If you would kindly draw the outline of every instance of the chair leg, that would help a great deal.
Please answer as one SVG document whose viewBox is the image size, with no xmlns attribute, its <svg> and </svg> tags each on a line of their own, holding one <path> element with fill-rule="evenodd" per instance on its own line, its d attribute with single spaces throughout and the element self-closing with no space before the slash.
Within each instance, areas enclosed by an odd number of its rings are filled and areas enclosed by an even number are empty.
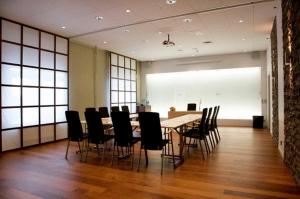
<svg viewBox="0 0 300 199">
<path fill-rule="evenodd" d="M 85 144 L 87 144 L 86 151 L 86 155 L 85 162 L 87 162 L 87 158 L 89 149 L 89 143 L 89 142 Z M 98 145 L 97 146 L 98 148 Z"/>
<path fill-rule="evenodd" d="M 213 132 L 214 138 L 216 142 L 217 145 L 219 142 L 219 138 L 218 140 L 217 134 L 215 129 L 213 129 Z"/>
<path fill-rule="evenodd" d="M 206 137 L 203 138 L 205 139 L 203 139 L 205 144 L 207 156 L 210 152 L 210 151 Z"/>
<path fill-rule="evenodd" d="M 146 164 L 146 168 L 148 165 L 148 155 L 147 150 L 148 149 L 144 148 L 145 154 Z"/>
<path fill-rule="evenodd" d="M 218 134 L 219 140 L 221 140 L 220 135 L 217 127 L 216 129 Z"/>
<path fill-rule="evenodd" d="M 171 146 L 172 154 L 173 164 L 174 170 L 176 168 L 175 159 L 174 153 L 174 149 L 172 136 L 171 134 Z M 171 131 L 171 133 L 172 133 L 172 132 Z"/>
<path fill-rule="evenodd" d="M 214 147 L 210 136 L 208 133 L 208 136 L 210 141 L 211 149 L 213 150 Z"/>
<path fill-rule="evenodd" d="M 161 177 L 163 173 L 163 169 L 164 155 L 164 149 L 162 150 L 161 159 Z"/>
<path fill-rule="evenodd" d="M 213 142 L 214 147 L 215 149 L 216 144 L 213 136 L 212 131 L 208 131 L 211 132 L 209 134 Z"/>
<path fill-rule="evenodd" d="M 142 145 L 140 147 L 139 157 L 138 166 L 138 171 L 137 169 L 138 173 L 140 169 L 140 163 L 141 157 Z"/>
<path fill-rule="evenodd" d="M 103 146 L 102 159 L 101 161 L 103 164 L 105 152 L 107 146 L 107 142 L 105 142 L 104 144 L 103 142 Z"/>
<path fill-rule="evenodd" d="M 202 155 L 204 160 L 205 160 L 205 158 L 202 146 L 201 141 L 201 139 L 199 139 L 199 143 Z"/>
<path fill-rule="evenodd" d="M 67 149 L 66 150 L 65 159 L 67 159 L 68 152 L 70 143 L 70 139 L 68 139 Z"/>
<path fill-rule="evenodd" d="M 112 159 L 111 166 L 113 166 L 114 156 L 115 149 L 115 144 L 113 144 L 114 146 L 113 146 Z"/>
<path fill-rule="evenodd" d="M 131 150 L 132 147 L 132 152 L 131 151 L 132 155 L 131 167 L 133 170 L 134 162 L 134 143 L 131 148 L 130 146 L 129 150 Z"/>
<path fill-rule="evenodd" d="M 80 161 L 82 161 L 82 155 L 83 151 L 80 145 L 80 141 L 78 141 L 78 145 L 80 153 Z"/>
</svg>

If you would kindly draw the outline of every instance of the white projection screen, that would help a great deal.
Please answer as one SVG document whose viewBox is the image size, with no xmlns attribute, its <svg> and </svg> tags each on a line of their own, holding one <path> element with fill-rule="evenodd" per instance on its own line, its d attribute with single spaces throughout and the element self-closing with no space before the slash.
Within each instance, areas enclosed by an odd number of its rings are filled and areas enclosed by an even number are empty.
<svg viewBox="0 0 300 199">
<path fill-rule="evenodd" d="M 220 108 L 219 119 L 252 119 L 252 115 L 261 115 L 261 67 L 250 67 L 246 68 L 233 68 L 227 69 L 205 70 L 183 72 L 148 74 L 146 75 L 147 99 L 151 106 L 152 111 L 159 112 L 161 117 L 167 117 L 168 113 L 170 107 L 175 107 L 177 111 L 182 111 L 187 109 L 187 103 L 197 103 L 197 110 L 199 110 L 199 104 L 201 103 L 200 108 L 201 110 L 206 107 L 212 107 L 220 104 Z"/>
</svg>

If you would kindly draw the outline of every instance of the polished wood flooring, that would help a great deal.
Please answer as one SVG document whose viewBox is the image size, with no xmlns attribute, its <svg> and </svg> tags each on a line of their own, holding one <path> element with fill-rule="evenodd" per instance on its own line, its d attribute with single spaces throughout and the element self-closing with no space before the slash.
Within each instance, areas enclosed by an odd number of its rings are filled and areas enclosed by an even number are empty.
<svg viewBox="0 0 300 199">
<path fill-rule="evenodd" d="M 163 176 L 160 175 L 160 156 L 158 152 L 151 152 L 149 166 L 145 169 L 144 163 L 140 172 L 136 172 L 137 160 L 135 162 L 135 169 L 131 171 L 130 160 L 121 160 L 111 168 L 111 152 L 108 152 L 102 164 L 96 153 L 90 153 L 87 163 L 79 162 L 79 155 L 75 153 L 77 145 L 72 143 L 67 161 L 64 157 L 67 142 L 63 141 L 22 150 L 2 153 L 0 157 L 0 198 L 14 199 L 21 198 L 47 198 L 51 199 L 58 198 L 96 198 L 121 199 L 138 198 L 167 199 L 174 198 L 181 199 L 196 198 L 258 198 L 270 199 L 289 198 L 300 198 L 300 192 L 282 161 L 279 153 L 269 133 L 264 130 L 254 130 L 250 128 L 231 128 L 225 127 L 220 129 L 222 139 L 208 159 L 202 161 L 200 149 L 192 149 L 183 164 L 174 171 L 170 162 L 166 161 Z M 136 144 L 136 159 L 138 156 L 139 145 Z"/>
</svg>

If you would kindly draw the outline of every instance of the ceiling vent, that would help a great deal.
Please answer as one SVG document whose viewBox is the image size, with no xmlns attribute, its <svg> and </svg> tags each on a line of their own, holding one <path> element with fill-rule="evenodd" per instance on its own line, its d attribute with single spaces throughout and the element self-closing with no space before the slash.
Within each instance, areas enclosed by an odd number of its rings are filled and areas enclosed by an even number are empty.
<svg viewBox="0 0 300 199">
<path fill-rule="evenodd" d="M 172 41 L 170 41 L 169 33 L 168 36 L 167 40 L 166 40 L 162 42 L 163 46 L 170 47 L 175 46 L 175 43 Z"/>
</svg>

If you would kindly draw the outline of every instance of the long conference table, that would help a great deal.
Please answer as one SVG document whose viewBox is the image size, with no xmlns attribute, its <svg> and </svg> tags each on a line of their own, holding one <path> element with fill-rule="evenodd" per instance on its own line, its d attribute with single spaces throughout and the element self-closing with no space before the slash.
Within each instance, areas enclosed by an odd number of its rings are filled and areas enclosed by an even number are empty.
<svg viewBox="0 0 300 199">
<path fill-rule="evenodd" d="M 172 134 L 172 132 L 176 132 L 179 136 L 179 153 L 178 155 L 174 155 L 176 159 L 176 161 L 174 161 L 174 168 L 180 164 L 183 163 L 184 159 L 184 145 L 183 134 L 184 130 L 188 124 L 192 123 L 198 120 L 202 117 L 202 114 L 188 114 L 186 115 L 185 115 L 161 121 L 161 127 L 167 130 L 169 130 L 171 138 L 172 142 L 173 141 Z M 106 117 L 108 118 L 102 118 L 102 121 L 103 125 L 112 126 L 112 121 L 110 117 Z M 131 125 L 136 128 L 139 127 L 139 121 L 131 121 Z M 82 121 L 83 124 L 86 121 Z"/>
</svg>

